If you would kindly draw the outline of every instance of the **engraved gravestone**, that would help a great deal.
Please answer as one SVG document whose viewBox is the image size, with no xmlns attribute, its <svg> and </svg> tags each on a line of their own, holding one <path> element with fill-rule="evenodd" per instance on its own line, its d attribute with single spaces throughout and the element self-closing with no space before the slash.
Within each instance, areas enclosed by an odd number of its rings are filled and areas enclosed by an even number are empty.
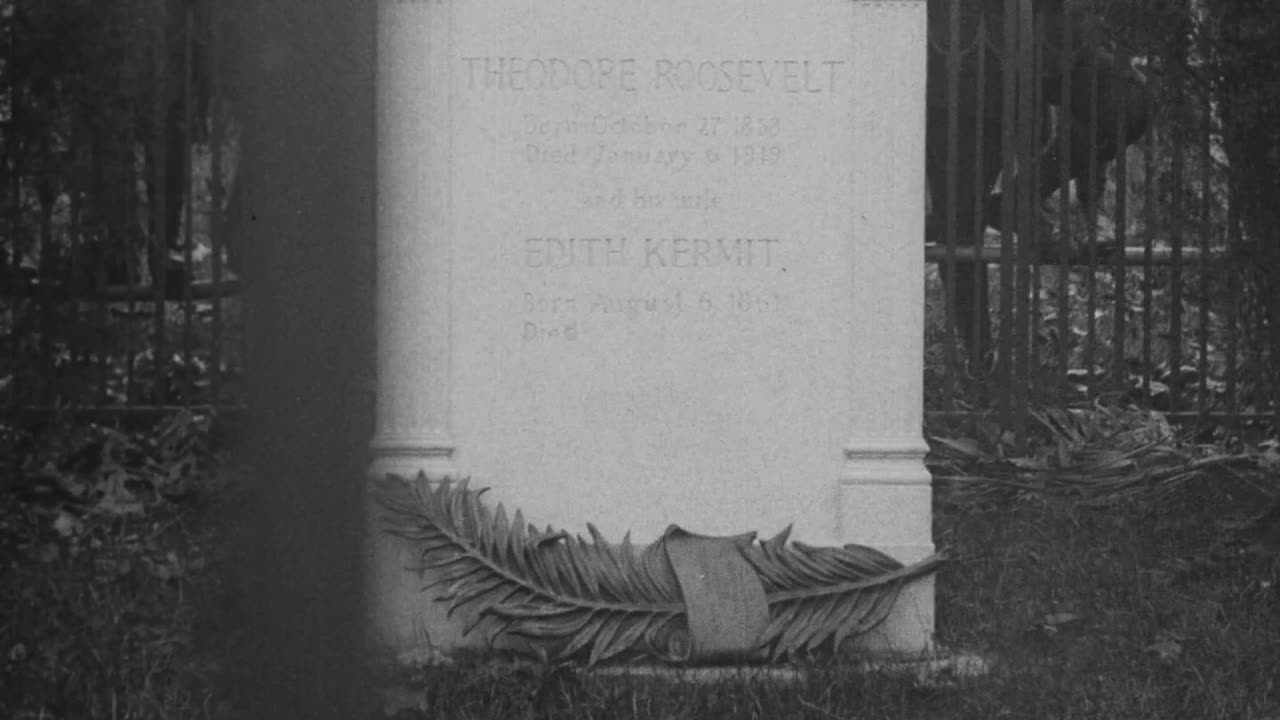
<svg viewBox="0 0 1280 720">
<path fill-rule="evenodd" d="M 671 523 L 704 534 L 772 533 L 794 524 L 794 538 L 818 545 L 867 544 L 909 563 L 931 554 L 929 481 L 921 436 L 925 3 L 842 0 L 566 0 L 557 3 L 421 1 L 380 2 L 378 83 L 379 385 L 373 473 L 467 478 L 532 521 L 578 532 L 591 521 L 611 540 L 652 541 Z M 456 644 L 453 626 L 420 594 L 403 549 L 382 538 L 372 577 L 375 619 L 383 640 L 397 649 Z M 932 642 L 932 581 L 914 584 L 873 646 L 917 652 Z"/>
</svg>

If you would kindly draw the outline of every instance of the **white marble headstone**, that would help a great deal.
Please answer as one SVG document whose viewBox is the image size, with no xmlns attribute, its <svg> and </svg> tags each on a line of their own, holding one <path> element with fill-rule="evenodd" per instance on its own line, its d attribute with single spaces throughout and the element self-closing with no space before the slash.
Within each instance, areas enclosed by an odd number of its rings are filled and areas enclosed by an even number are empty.
<svg viewBox="0 0 1280 720">
<path fill-rule="evenodd" d="M 533 522 L 579 531 L 591 521 L 610 539 L 648 542 L 673 523 L 702 534 L 773 533 L 793 524 L 795 538 L 815 544 L 869 543 L 909 563 L 931 552 L 928 480 L 921 438 L 925 3 L 836 0 L 562 0 L 556 3 L 383 1 L 379 9 L 379 423 L 373 472 L 465 477 Z M 383 623 L 398 640 L 432 630 L 410 581 L 400 590 L 381 587 Z M 901 649 L 924 648 L 932 628 L 931 587 L 916 596 Z"/>
</svg>

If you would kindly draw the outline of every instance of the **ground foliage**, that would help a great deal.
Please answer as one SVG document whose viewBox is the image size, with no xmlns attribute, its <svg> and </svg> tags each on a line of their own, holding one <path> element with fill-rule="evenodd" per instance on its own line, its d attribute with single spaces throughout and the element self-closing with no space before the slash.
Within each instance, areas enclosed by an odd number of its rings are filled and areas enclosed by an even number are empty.
<svg viewBox="0 0 1280 720">
<path fill-rule="evenodd" d="M 939 570 L 939 638 L 946 646 L 984 653 L 994 668 L 987 677 L 924 684 L 905 679 L 852 675 L 837 666 L 820 666 L 789 682 L 746 676 L 709 684 L 649 677 L 611 678 L 552 663 L 420 669 L 401 677 L 415 692 L 370 697 L 370 717 L 659 718 L 709 717 L 1134 718 L 1280 718 L 1280 479 L 1280 450 L 1273 441 L 1251 442 L 1234 432 L 1203 442 L 1147 411 L 1101 406 L 1077 411 L 1040 410 L 1031 454 L 1015 456 L 1009 436 L 985 424 L 928 427 L 937 482 L 935 540 L 953 559 Z M 144 431 L 64 424 L 35 437 L 9 432 L 4 437 L 6 460 L 18 468 L 0 498 L 0 550 L 5 570 L 0 599 L 8 611 L 0 627 L 0 716 L 16 718 L 236 718 L 234 649 L 246 627 L 244 601 L 216 531 L 234 517 L 235 488 L 249 481 L 220 459 L 207 417 L 181 416 Z"/>
<path fill-rule="evenodd" d="M 1236 438 L 1230 443 L 1189 443 L 1157 412 L 1134 407 L 1117 408 L 1096 404 L 1086 409 L 1038 408 L 1030 411 L 1037 432 L 1027 454 L 1013 455 L 1008 433 L 974 422 L 968 434 L 953 428 L 951 434 L 932 434 L 933 451 L 931 466 L 937 481 L 970 492 L 981 493 L 1002 490 L 1033 491 L 1076 500 L 1084 504 L 1110 504 L 1125 496 L 1168 492 L 1179 484 L 1198 479 L 1213 479 L 1230 474 L 1238 476 L 1262 468 L 1275 468 L 1280 462 L 1274 441 L 1265 441 L 1254 447 L 1242 447 Z"/>
<path fill-rule="evenodd" d="M 0 602 L 8 611 L 0 627 L 0 716 L 11 718 L 208 717 L 220 704 L 213 690 L 217 656 L 203 652 L 209 632 L 202 604 L 217 584 L 211 532 L 203 518 L 222 503 L 209 418 L 181 412 L 152 428 L 134 432 L 104 425 L 55 422 L 38 435 L 7 430 L 3 439 L 4 461 L 13 471 L 0 494 L 0 561 L 5 565 Z"/>
</svg>

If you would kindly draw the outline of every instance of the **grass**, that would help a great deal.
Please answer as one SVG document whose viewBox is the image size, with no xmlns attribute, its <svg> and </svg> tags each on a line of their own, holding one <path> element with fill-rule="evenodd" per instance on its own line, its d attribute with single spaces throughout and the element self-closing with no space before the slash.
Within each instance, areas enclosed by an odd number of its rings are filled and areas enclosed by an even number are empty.
<svg viewBox="0 0 1280 720">
<path fill-rule="evenodd" d="M 982 718 L 1216 718 L 1276 720 L 1280 711 L 1280 527 L 1243 526 L 1280 493 L 1274 471 L 1202 473 L 1114 496 L 964 480 L 953 461 L 939 463 L 936 501 L 935 541 L 953 558 L 938 575 L 938 639 L 947 647 L 981 653 L 994 664 L 987 676 L 929 684 L 817 666 L 795 683 L 747 677 L 702 685 L 673 679 L 603 677 L 563 667 L 478 665 L 417 671 L 391 711 L 370 693 L 369 717 L 430 718 Z M 0 557 L 5 569 L 0 601 L 8 611 L 0 622 L 0 718 L 237 718 L 231 666 L 245 624 L 235 604 L 255 601 L 233 592 L 236 570 L 226 562 L 221 529 L 228 517 L 230 490 L 202 475 L 203 490 L 181 498 L 147 503 L 144 511 L 121 515 L 84 511 L 83 506 L 14 491 L 0 498 Z"/>
<path fill-rule="evenodd" d="M 38 438 L 6 436 L 6 468 L 19 464 L 18 477 L 0 492 L 0 561 L 4 568 L 0 605 L 7 609 L 0 623 L 0 717 L 22 720 L 29 718 L 213 718 L 222 704 L 216 691 L 217 657 L 210 652 L 207 600 L 216 597 L 222 578 L 213 566 L 218 553 L 211 521 L 225 504 L 207 464 L 207 423 L 187 417 L 168 420 L 156 431 L 125 433 L 92 426 L 68 428 Z"/>
<path fill-rule="evenodd" d="M 1277 556 L 1224 544 L 1223 517 L 1239 517 L 1252 504 L 1206 479 L 1188 484 L 1158 499 L 1138 496 L 1111 507 L 1083 508 L 1078 502 L 1030 496 L 1007 503 L 963 504 L 940 512 L 939 542 L 955 549 L 956 561 L 939 579 L 941 641 L 990 653 L 1000 665 L 976 696 L 957 697 L 958 717 L 1247 718 L 1280 713 L 1280 603 Z"/>
<path fill-rule="evenodd" d="M 90 519 L 62 534 L 54 528 L 61 516 L 17 507 L 7 502 L 3 514 L 5 580 L 0 587 L 0 604 L 8 610 L 0 626 L 0 652 L 4 652 L 0 699 L 0 716 L 8 718 L 208 718 L 217 702 L 212 689 L 210 660 L 197 654 L 199 574 L 203 557 L 180 513 L 158 513 L 146 519 L 116 520 Z"/>
</svg>

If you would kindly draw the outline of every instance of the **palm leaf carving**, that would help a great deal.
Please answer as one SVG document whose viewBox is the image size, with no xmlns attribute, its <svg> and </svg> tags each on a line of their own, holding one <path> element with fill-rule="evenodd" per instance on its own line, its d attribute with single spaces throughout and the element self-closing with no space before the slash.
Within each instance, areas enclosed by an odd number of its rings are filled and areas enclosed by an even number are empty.
<svg viewBox="0 0 1280 720">
<path fill-rule="evenodd" d="M 490 641 L 502 634 L 525 639 L 557 660 L 584 658 L 589 665 L 622 657 L 653 657 L 670 662 L 687 662 L 693 652 L 683 596 L 669 559 L 664 538 L 637 552 L 627 535 L 619 545 L 610 545 L 593 525 L 587 524 L 590 540 L 526 523 L 519 510 L 510 521 L 502 504 L 492 511 L 480 500 L 484 490 L 471 490 L 466 482 L 441 481 L 432 491 L 421 474 L 415 483 L 391 476 L 377 487 L 388 530 L 414 544 L 429 582 L 425 589 L 440 588 L 436 600 L 448 603 L 449 615 L 469 605 L 480 609 L 463 633 L 485 628 Z M 939 561 L 935 557 L 908 567 L 875 550 L 859 546 L 824 548 L 788 542 L 790 527 L 768 541 L 744 543 L 743 556 L 761 578 L 771 618 L 757 645 L 771 660 L 811 652 L 829 642 L 864 633 L 884 620 L 906 582 L 933 571 Z"/>
<path fill-rule="evenodd" d="M 829 641 L 837 648 L 845 639 L 866 633 L 884 621 L 906 583 L 934 571 L 941 560 L 936 555 L 910 566 L 905 566 L 881 552 L 865 546 L 849 545 L 840 548 L 816 547 L 799 542 L 786 543 L 792 530 L 788 527 L 771 539 L 748 548 L 743 555 L 761 577 L 772 618 L 761 639 L 772 659 L 813 652 Z"/>
<path fill-rule="evenodd" d="M 510 522 L 502 505 L 492 512 L 479 500 L 484 491 L 472 491 L 465 480 L 455 485 L 446 480 L 430 491 L 421 475 L 416 485 L 392 478 L 382 485 L 381 499 L 392 532 L 416 544 L 423 570 L 430 570 L 431 581 L 424 589 L 443 588 L 436 600 L 447 602 L 449 615 L 472 603 L 482 607 L 467 633 L 488 622 L 490 638 L 505 632 L 550 648 L 558 660 L 585 653 L 590 665 L 627 653 L 653 655 L 672 662 L 685 659 L 689 644 L 682 639 L 684 610 L 673 576 L 660 548 L 651 547 L 637 557 L 627 537 L 619 548 L 610 547 L 594 526 L 588 525 L 591 542 L 548 528 L 542 531 L 525 522 L 519 510 Z"/>
</svg>

